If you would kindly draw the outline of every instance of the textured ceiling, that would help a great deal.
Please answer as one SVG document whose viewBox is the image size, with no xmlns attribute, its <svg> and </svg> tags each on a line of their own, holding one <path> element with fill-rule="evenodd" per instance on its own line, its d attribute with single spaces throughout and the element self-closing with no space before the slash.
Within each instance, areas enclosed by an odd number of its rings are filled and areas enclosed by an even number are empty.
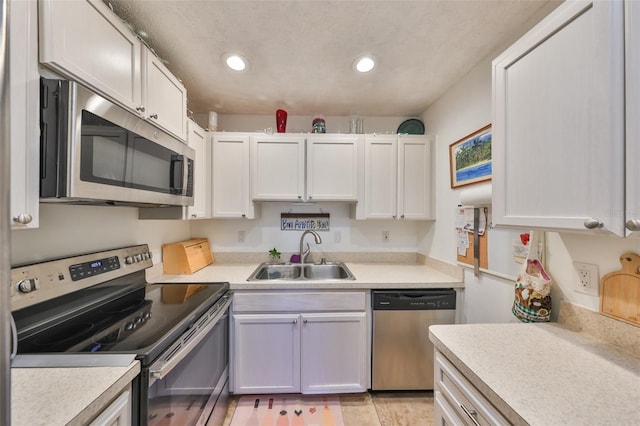
<svg viewBox="0 0 640 426">
<path fill-rule="evenodd" d="M 454 83 L 483 58 L 531 23 L 530 19 L 549 6 L 549 0 L 314 1 L 170 0 L 106 0 L 118 15 L 136 30 L 145 32 L 147 42 L 184 83 L 188 91 L 188 108 L 197 114 L 212 111 L 229 114 L 272 114 L 278 107 L 296 115 L 313 115 L 416 116 L 422 112 Z M 250 60 L 249 69 L 239 73 L 226 69 L 221 60 L 225 52 L 239 52 Z M 353 61 L 362 54 L 372 54 L 377 60 L 377 67 L 366 75 L 352 72 Z"/>
</svg>

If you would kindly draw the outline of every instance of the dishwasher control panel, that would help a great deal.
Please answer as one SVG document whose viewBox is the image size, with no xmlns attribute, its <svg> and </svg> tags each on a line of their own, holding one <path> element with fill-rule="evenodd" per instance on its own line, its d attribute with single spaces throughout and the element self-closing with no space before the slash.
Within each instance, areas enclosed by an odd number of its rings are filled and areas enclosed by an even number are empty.
<svg viewBox="0 0 640 426">
<path fill-rule="evenodd" d="M 430 289 L 428 290 L 382 290 L 373 292 L 373 310 L 454 310 L 456 307 L 456 292 L 452 289 Z"/>
</svg>

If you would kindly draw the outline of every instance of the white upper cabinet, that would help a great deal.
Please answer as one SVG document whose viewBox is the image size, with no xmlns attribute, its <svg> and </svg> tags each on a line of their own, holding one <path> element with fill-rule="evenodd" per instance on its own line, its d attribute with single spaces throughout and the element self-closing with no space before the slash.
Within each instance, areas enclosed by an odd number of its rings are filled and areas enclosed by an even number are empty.
<svg viewBox="0 0 640 426">
<path fill-rule="evenodd" d="M 395 218 L 397 214 L 397 145 L 397 135 L 366 135 L 365 146 L 365 171 L 364 175 L 365 185 L 365 194 L 364 199 L 365 213 L 364 217 L 372 219 L 388 219 Z"/>
<path fill-rule="evenodd" d="M 211 184 L 212 204 L 212 218 L 247 218 L 252 219 L 256 217 L 256 210 L 251 200 L 250 185 L 250 135 L 235 133 L 213 133 L 212 140 L 211 172 L 212 178 Z"/>
<path fill-rule="evenodd" d="M 40 32 L 40 62 L 50 68 L 95 90 L 134 111 L 141 106 L 141 43 L 127 26 L 118 19 L 102 0 L 71 1 L 39 0 Z"/>
<path fill-rule="evenodd" d="M 360 138 L 356 135 L 317 134 L 307 136 L 307 163 L 306 167 L 307 185 L 306 199 L 320 201 L 357 201 L 359 192 L 358 188 L 359 178 L 359 172 L 362 168 L 360 155 L 359 142 Z"/>
<path fill-rule="evenodd" d="M 335 135 L 331 134 L 303 135 L 277 135 L 253 135 L 251 144 L 252 178 L 253 201 L 343 201 L 356 202 L 359 197 L 359 178 L 362 160 L 358 135 Z"/>
<path fill-rule="evenodd" d="M 275 134 L 273 135 L 251 135 L 251 144 L 252 198 L 256 201 L 292 201 L 303 200 L 305 196 L 305 137 L 301 135 L 285 135 Z"/>
<path fill-rule="evenodd" d="M 567 230 L 601 229 L 620 236 L 624 235 L 625 187 L 625 136 L 624 23 L 623 2 L 609 1 L 569 1 L 564 3 L 495 60 L 493 66 L 493 222 L 498 225 L 532 228 Z M 638 213 L 637 190 L 637 169 L 626 183 L 637 196 L 630 204 Z M 637 122 L 627 128 L 628 134 L 638 134 Z M 637 150 L 636 155 L 630 159 L 636 168 Z M 638 113 L 638 106 L 631 106 L 632 110 Z"/>
<path fill-rule="evenodd" d="M 61 75 L 83 84 L 176 136 L 182 140 L 186 140 L 186 90 L 182 84 L 113 12 L 100 0 L 61 1 L 57 0 L 39 0 L 40 36 L 40 63 L 52 69 Z"/>
<path fill-rule="evenodd" d="M 193 120 L 189 119 L 187 123 L 188 132 L 187 137 L 188 145 L 195 151 L 194 170 L 194 205 L 186 207 L 186 219 L 206 218 L 210 216 L 207 207 L 211 205 L 210 196 L 210 169 L 208 166 L 209 158 L 206 140 L 206 132 L 198 125 Z"/>
<path fill-rule="evenodd" d="M 433 219 L 433 201 L 434 197 L 433 188 L 433 165 L 432 144 L 429 136 L 415 135 L 380 135 L 373 134 L 366 135 L 365 146 L 364 197 L 364 208 L 359 204 L 356 210 L 356 219 L 416 219 L 420 220 Z"/>
<path fill-rule="evenodd" d="M 167 131 L 184 140 L 186 135 L 186 116 L 187 94 L 184 86 L 146 46 L 142 46 L 142 95 L 145 117 Z"/>
<path fill-rule="evenodd" d="M 640 238 L 640 118 L 640 73 L 640 3 L 628 0 L 625 4 L 625 25 L 626 35 L 625 39 L 626 91 L 626 190 L 625 216 L 626 234 Z"/>
<path fill-rule="evenodd" d="M 414 135 L 398 135 L 398 207 L 397 216 L 401 219 L 435 219 L 434 212 L 434 184 L 432 142 L 428 136 Z"/>
<path fill-rule="evenodd" d="M 11 229 L 30 229 L 39 227 L 39 137 L 40 133 L 39 122 L 39 83 L 38 60 L 37 3 L 13 0 L 9 4 L 9 59 L 10 75 L 9 80 L 10 102 L 9 114 L 10 126 L 11 183 L 10 188 L 10 221 Z"/>
</svg>

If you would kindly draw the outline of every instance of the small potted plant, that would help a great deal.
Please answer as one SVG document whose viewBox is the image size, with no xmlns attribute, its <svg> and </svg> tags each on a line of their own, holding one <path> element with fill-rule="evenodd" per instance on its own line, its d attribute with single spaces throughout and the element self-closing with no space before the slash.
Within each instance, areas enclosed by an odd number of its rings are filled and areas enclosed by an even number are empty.
<svg viewBox="0 0 640 426">
<path fill-rule="evenodd" d="M 268 252 L 270 257 L 271 263 L 279 263 L 281 258 L 281 252 L 280 252 L 275 248 L 273 248 Z"/>
</svg>

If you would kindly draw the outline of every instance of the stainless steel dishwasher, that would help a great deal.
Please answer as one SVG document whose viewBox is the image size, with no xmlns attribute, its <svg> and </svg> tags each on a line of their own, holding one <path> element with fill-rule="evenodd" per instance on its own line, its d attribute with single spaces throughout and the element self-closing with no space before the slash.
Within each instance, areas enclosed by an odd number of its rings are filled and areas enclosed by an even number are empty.
<svg viewBox="0 0 640 426">
<path fill-rule="evenodd" d="M 452 289 L 431 289 L 427 290 L 387 290 L 373 291 L 372 390 L 417 390 L 434 389 L 434 348 L 428 337 L 428 326 L 436 324 L 451 324 L 455 323 L 456 292 Z"/>
</svg>

